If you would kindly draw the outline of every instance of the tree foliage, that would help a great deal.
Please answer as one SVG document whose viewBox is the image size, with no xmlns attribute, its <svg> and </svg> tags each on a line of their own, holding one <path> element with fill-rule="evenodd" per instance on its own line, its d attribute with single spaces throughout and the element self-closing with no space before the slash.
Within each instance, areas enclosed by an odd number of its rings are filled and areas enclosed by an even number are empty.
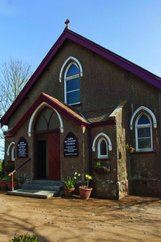
<svg viewBox="0 0 161 242">
<path fill-rule="evenodd" d="M 1 67 L 0 68 L 0 118 L 2 117 L 16 98 L 25 85 L 29 79 L 31 75 L 31 66 L 28 64 L 23 62 L 22 60 L 11 59 L 7 62 L 3 63 Z M 0 134 L 0 158 L 4 149 L 3 140 L 4 140 L 4 136 L 3 134 L 4 128 L 2 128 Z"/>
<path fill-rule="evenodd" d="M 19 60 L 10 59 L 9 62 L 5 62 L 1 67 L 0 76 L 0 108 L 0 115 L 3 116 L 3 115 L 16 98 L 27 82 L 31 74 L 31 69 L 30 65 L 27 64 L 22 62 L 23 61 Z"/>
</svg>

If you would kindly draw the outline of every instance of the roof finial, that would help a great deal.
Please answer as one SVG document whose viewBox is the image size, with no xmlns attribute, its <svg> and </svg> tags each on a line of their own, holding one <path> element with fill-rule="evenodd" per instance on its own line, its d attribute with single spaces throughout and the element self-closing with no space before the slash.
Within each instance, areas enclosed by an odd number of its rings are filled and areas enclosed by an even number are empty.
<svg viewBox="0 0 161 242">
<path fill-rule="evenodd" d="M 66 29 L 69 29 L 69 25 L 70 21 L 69 19 L 66 19 L 65 23 L 66 27 Z"/>
</svg>

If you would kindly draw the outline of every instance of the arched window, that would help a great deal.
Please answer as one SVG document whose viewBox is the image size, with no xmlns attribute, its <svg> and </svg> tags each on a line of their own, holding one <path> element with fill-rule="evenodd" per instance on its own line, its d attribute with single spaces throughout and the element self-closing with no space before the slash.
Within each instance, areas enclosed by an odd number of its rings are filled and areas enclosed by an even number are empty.
<svg viewBox="0 0 161 242">
<path fill-rule="evenodd" d="M 80 102 L 80 78 L 81 74 L 80 73 L 80 69 L 76 62 L 71 62 L 67 67 L 65 71 L 64 78 L 64 95 L 65 103 L 69 104 L 67 105 L 72 105 L 79 104 Z"/>
<path fill-rule="evenodd" d="M 15 151 L 15 142 L 11 142 L 8 147 L 7 150 L 7 156 L 9 156 L 11 161 L 15 161 L 16 154 Z"/>
<path fill-rule="evenodd" d="M 135 133 L 136 147 L 136 151 L 152 151 L 153 149 L 153 144 L 152 127 L 152 121 L 149 115 L 145 113 L 141 113 L 136 119 L 135 124 Z"/>
<path fill-rule="evenodd" d="M 112 149 L 112 144 L 110 139 L 105 133 L 101 132 L 102 133 L 97 134 L 95 137 L 93 141 L 92 148 L 93 152 L 97 151 L 97 158 L 101 159 L 104 158 L 109 158 L 109 151 L 113 150 Z"/>
<path fill-rule="evenodd" d="M 97 157 L 100 158 L 108 158 L 108 145 L 107 140 L 103 137 L 101 137 L 98 142 L 97 149 Z"/>
<path fill-rule="evenodd" d="M 32 135 L 32 133 L 34 129 L 35 121 L 38 121 L 39 117 L 39 113 L 42 112 L 43 112 L 43 108 L 48 107 L 48 108 L 53 110 L 56 115 L 57 118 L 59 123 L 60 132 L 63 133 L 64 129 L 63 121 L 61 117 L 61 116 L 58 111 L 49 105 L 45 102 L 42 102 L 35 110 L 32 114 L 29 121 L 28 128 L 28 136 L 31 137 Z M 40 123 L 39 128 L 36 130 L 41 130 L 43 126 L 43 129 L 48 126 L 46 126 L 46 122 L 45 119 L 46 119 L 45 117 L 43 124 Z M 50 121 L 50 125 L 49 123 L 50 130 L 51 128 L 51 124 L 52 124 L 56 122 L 51 122 L 51 119 Z M 51 118 L 53 119 L 53 115 Z M 40 127 L 41 125 L 42 127 Z M 41 114 L 40 115 L 41 117 Z"/>
<path fill-rule="evenodd" d="M 35 132 L 43 131 L 47 131 L 52 130 L 58 128 L 59 128 L 59 120 L 56 113 L 50 108 L 46 107 L 38 114 L 36 121 L 35 122 L 35 126 L 34 128 Z"/>
<path fill-rule="evenodd" d="M 11 161 L 15 161 L 15 146 L 14 144 L 11 148 L 11 150 L 10 153 L 11 151 L 10 155 Z"/>
</svg>

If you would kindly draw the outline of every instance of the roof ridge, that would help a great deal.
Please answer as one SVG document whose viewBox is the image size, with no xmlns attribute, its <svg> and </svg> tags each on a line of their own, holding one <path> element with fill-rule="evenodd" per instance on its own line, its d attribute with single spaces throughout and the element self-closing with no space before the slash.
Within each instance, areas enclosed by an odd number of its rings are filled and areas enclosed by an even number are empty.
<svg viewBox="0 0 161 242">
<path fill-rule="evenodd" d="M 1 125 L 7 124 L 10 117 L 23 100 L 32 87 L 36 82 L 47 66 L 54 57 L 57 52 L 63 44 L 67 39 L 76 43 L 76 44 L 80 45 L 89 50 L 92 51 L 103 58 L 119 66 L 127 71 L 132 73 L 156 88 L 160 89 L 161 91 L 161 78 L 136 64 L 115 53 L 96 43 L 73 31 L 66 28 L 65 28 L 57 40 L 43 59 L 29 80 L 15 100 L 1 119 Z"/>
<path fill-rule="evenodd" d="M 7 134 L 10 135 L 14 135 L 17 131 L 30 116 L 38 106 L 44 102 L 50 106 L 51 106 L 51 108 L 55 109 L 59 112 L 66 116 L 68 119 L 70 116 L 70 119 L 77 123 L 81 125 L 86 126 L 89 124 L 88 120 L 84 118 L 75 112 L 63 103 L 57 99 L 43 92 L 40 93 L 40 94 L 27 110 L 20 118 L 16 123 L 11 129 L 7 130 Z"/>
<path fill-rule="evenodd" d="M 90 42 L 95 45 L 99 48 L 105 51 L 106 51 L 112 55 L 114 55 L 122 60 L 126 61 L 127 62 L 131 65 L 135 65 L 137 68 L 141 69 L 146 72 L 154 76 L 160 80 L 161 82 L 161 77 L 148 70 L 143 67 L 139 65 L 134 62 L 133 62 L 126 58 L 121 56 L 121 55 L 118 54 L 103 46 L 97 43 L 92 40 L 85 37 L 69 29 L 67 29 L 67 32 L 69 32 L 74 35 L 87 41 Z"/>
</svg>

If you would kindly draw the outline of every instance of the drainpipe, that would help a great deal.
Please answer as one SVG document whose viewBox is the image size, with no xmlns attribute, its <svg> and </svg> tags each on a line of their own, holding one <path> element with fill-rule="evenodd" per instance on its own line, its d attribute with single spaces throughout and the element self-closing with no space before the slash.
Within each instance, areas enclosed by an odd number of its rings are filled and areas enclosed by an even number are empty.
<svg viewBox="0 0 161 242">
<path fill-rule="evenodd" d="M 90 126 L 87 130 L 87 135 L 88 139 L 87 143 L 88 141 L 88 157 L 89 163 L 88 164 L 88 168 L 90 175 L 92 172 L 92 140 L 91 133 L 91 129 Z"/>
</svg>

